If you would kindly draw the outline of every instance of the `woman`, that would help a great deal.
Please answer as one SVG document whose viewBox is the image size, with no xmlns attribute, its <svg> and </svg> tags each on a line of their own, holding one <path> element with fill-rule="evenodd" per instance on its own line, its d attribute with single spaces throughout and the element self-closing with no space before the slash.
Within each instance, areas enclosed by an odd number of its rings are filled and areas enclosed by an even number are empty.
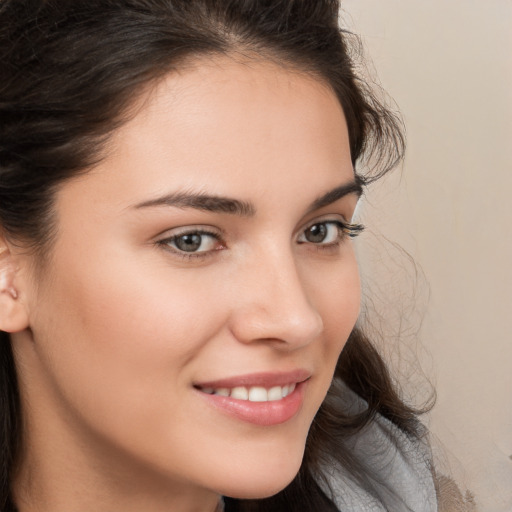
<svg viewBox="0 0 512 512">
<path fill-rule="evenodd" d="M 0 200 L 1 252 L 0 329 L 2 333 L 2 511 L 189 511 L 238 510 L 303 511 L 356 510 L 437 510 L 430 458 L 415 411 L 403 403 L 395 391 L 382 360 L 356 326 L 360 303 L 359 274 L 351 240 L 363 227 L 351 220 L 364 185 L 386 172 L 402 156 L 403 140 L 397 121 L 355 75 L 346 36 L 337 27 L 337 1 L 191 0 L 34 1 L 4 0 L 0 5 L 1 88 L 0 92 Z"/>
</svg>

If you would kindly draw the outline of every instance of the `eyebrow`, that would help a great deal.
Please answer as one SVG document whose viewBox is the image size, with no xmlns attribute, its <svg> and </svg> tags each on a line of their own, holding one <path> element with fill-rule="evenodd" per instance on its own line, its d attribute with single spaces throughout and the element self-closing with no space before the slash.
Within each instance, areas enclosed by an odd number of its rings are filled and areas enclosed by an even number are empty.
<svg viewBox="0 0 512 512">
<path fill-rule="evenodd" d="M 181 192 L 170 194 L 137 204 L 135 207 L 137 209 L 149 207 L 166 206 L 181 208 L 192 208 L 206 211 L 231 214 L 246 217 L 254 216 L 255 212 L 255 208 L 251 203 L 231 198 L 201 193 L 190 193 Z"/>
<path fill-rule="evenodd" d="M 255 215 L 256 209 L 252 203 L 227 197 L 207 194 L 199 192 L 195 193 L 178 192 L 169 194 L 136 204 L 133 208 L 138 209 L 153 207 L 160 207 L 164 206 L 182 208 L 191 208 L 205 211 L 230 214 L 245 217 L 250 217 Z M 351 194 L 355 194 L 359 197 L 363 194 L 363 189 L 360 178 L 356 176 L 355 180 L 341 185 L 328 192 L 314 200 L 308 209 L 308 213 L 320 209 L 333 203 L 347 195 Z"/>
<path fill-rule="evenodd" d="M 329 205 L 348 195 L 353 194 L 357 195 L 358 198 L 362 196 L 363 192 L 363 187 L 361 178 L 356 175 L 355 180 L 341 185 L 337 187 L 316 199 L 308 210 L 308 213 L 320 209 Z"/>
</svg>

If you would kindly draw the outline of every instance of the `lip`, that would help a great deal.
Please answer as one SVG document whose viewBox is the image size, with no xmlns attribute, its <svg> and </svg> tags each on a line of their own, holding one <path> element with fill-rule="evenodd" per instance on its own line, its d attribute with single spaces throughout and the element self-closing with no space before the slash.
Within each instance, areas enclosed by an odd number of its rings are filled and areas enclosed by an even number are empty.
<svg viewBox="0 0 512 512">
<path fill-rule="evenodd" d="M 298 384 L 305 381 L 311 377 L 311 372 L 304 369 L 297 369 L 292 371 L 282 372 L 263 372 L 236 376 L 215 380 L 199 382 L 194 384 L 195 387 L 208 388 L 232 388 L 240 386 L 250 387 L 253 386 L 260 386 L 268 388 L 275 386 L 282 386 L 295 383 Z"/>
<path fill-rule="evenodd" d="M 195 385 L 195 390 L 208 405 L 225 414 L 240 421 L 266 427 L 282 424 L 290 420 L 298 413 L 302 406 L 306 390 L 311 374 L 305 370 L 295 370 L 290 372 L 274 373 L 261 373 L 246 375 L 211 381 L 207 381 Z M 254 386 L 270 387 L 275 386 L 280 386 L 296 383 L 294 391 L 281 400 L 262 402 L 254 402 L 201 392 L 201 388 L 219 388 L 224 387 L 231 388 L 241 386 L 249 387 Z"/>
</svg>

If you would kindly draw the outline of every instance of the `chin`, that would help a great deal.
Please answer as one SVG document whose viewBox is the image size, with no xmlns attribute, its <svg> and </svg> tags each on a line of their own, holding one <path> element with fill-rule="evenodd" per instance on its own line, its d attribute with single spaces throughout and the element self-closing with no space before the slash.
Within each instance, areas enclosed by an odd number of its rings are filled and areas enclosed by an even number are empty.
<svg viewBox="0 0 512 512">
<path fill-rule="evenodd" d="M 302 454 L 298 457 L 288 457 L 283 465 L 283 461 L 269 461 L 265 464 L 260 463 L 256 469 L 253 464 L 242 472 L 234 470 L 230 476 L 230 480 L 227 485 L 221 487 L 220 492 L 222 495 L 240 499 L 263 499 L 274 495 L 280 492 L 290 484 L 296 476 L 300 468 L 302 461 Z"/>
<path fill-rule="evenodd" d="M 281 491 L 291 483 L 297 474 L 297 472 L 287 479 L 281 479 L 277 482 L 275 481 L 271 481 L 252 483 L 247 485 L 234 488 L 230 486 L 225 492 L 221 492 L 222 495 L 239 499 L 264 499 L 273 496 Z"/>
</svg>

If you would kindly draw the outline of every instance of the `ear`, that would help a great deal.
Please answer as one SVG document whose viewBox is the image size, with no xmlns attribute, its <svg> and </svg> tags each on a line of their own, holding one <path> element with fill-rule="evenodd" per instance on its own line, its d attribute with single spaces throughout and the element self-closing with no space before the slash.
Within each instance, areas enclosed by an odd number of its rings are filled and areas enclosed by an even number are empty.
<svg viewBox="0 0 512 512">
<path fill-rule="evenodd" d="M 20 294 L 16 287 L 16 278 L 19 268 L 10 245 L 0 231 L 0 330 L 11 333 L 18 332 L 28 327 L 28 314 L 25 306 L 20 299 Z"/>
</svg>

